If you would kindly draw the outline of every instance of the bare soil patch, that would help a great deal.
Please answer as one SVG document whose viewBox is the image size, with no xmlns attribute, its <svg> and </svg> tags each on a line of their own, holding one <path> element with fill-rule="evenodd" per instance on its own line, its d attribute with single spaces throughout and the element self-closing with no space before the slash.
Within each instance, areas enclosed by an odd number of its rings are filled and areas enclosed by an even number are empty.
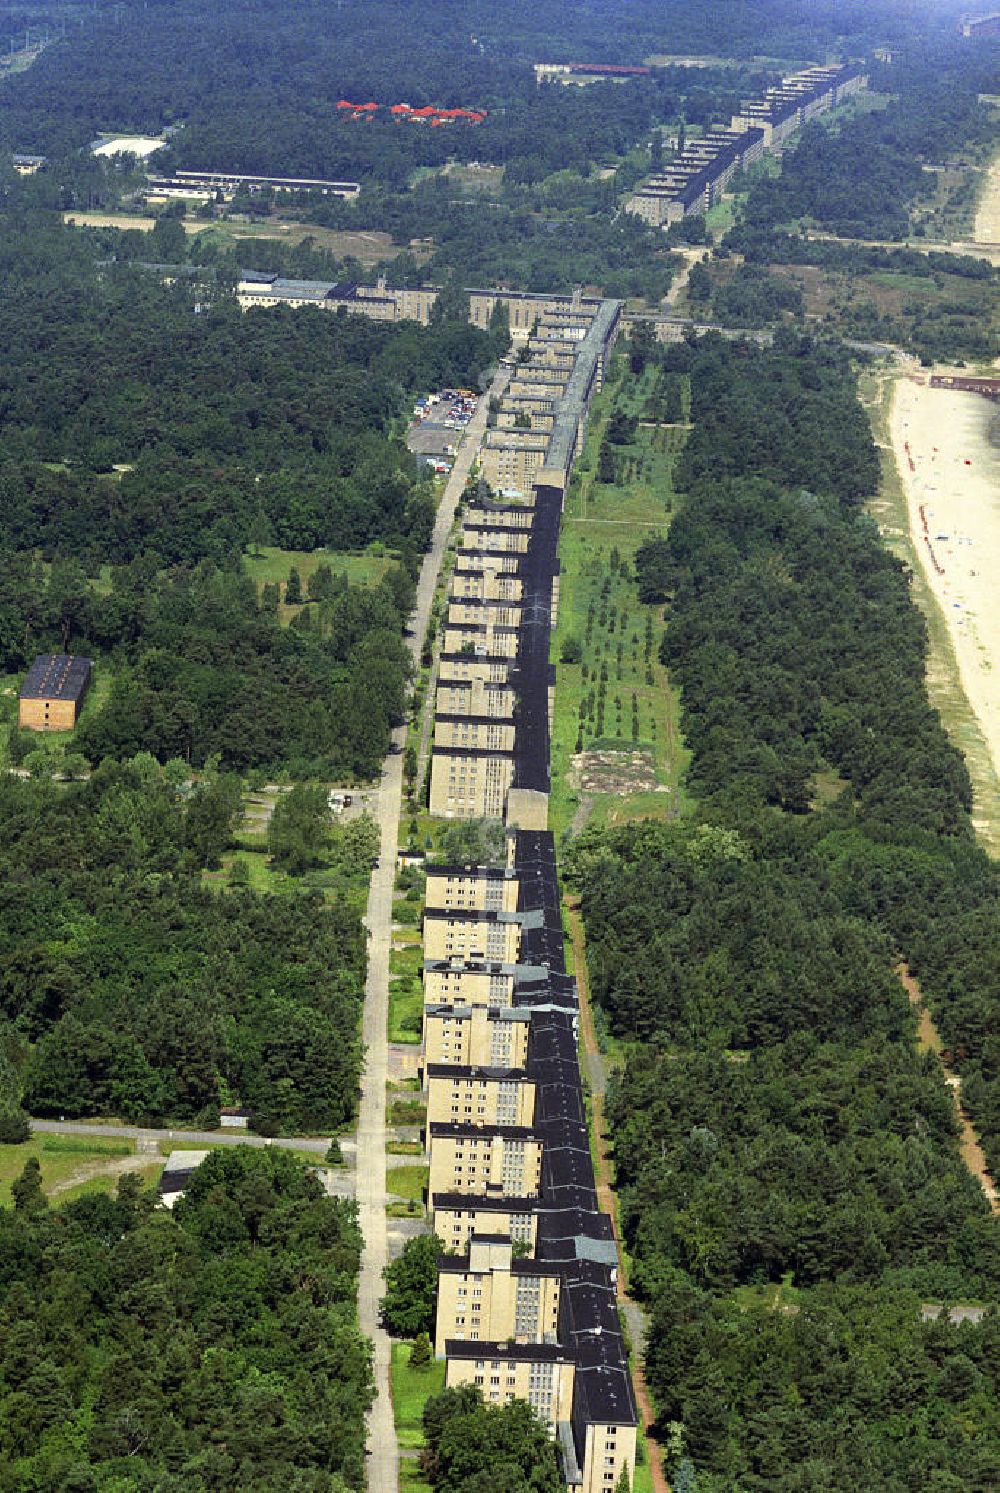
<svg viewBox="0 0 1000 1493">
<path fill-rule="evenodd" d="M 84 227 L 101 227 L 128 230 L 151 231 L 156 221 L 152 216 L 138 216 L 121 213 L 83 212 L 74 210 L 63 213 L 63 220 L 66 224 Z"/>
<path fill-rule="evenodd" d="M 668 788 L 658 781 L 653 756 L 649 751 L 610 750 L 590 750 L 573 755 L 571 759 L 570 780 L 572 788 L 585 793 L 604 793 L 621 794 L 641 792 L 669 792 Z"/>
<path fill-rule="evenodd" d="M 54 1183 L 47 1191 L 51 1197 L 73 1190 L 97 1178 L 118 1178 L 129 1173 L 136 1173 L 144 1177 L 152 1171 L 159 1171 L 160 1165 L 131 1154 L 127 1156 L 85 1160 L 68 1176 Z"/>
</svg>

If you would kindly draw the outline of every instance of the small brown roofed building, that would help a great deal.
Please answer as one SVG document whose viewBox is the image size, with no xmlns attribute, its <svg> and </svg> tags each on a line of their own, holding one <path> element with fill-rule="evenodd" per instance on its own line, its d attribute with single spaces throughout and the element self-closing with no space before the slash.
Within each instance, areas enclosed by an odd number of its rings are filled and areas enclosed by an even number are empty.
<svg viewBox="0 0 1000 1493">
<path fill-rule="evenodd" d="M 20 691 L 19 704 L 19 724 L 21 728 L 36 730 L 69 730 L 75 726 L 84 697 L 92 676 L 92 661 L 88 658 L 64 654 L 47 654 L 38 656 L 31 666 Z"/>
</svg>

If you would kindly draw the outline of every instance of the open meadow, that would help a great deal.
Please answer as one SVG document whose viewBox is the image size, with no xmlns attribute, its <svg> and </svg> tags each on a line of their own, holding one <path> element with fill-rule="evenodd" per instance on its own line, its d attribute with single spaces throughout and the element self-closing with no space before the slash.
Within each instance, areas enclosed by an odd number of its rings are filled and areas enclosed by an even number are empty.
<svg viewBox="0 0 1000 1493">
<path fill-rule="evenodd" d="M 561 530 L 558 622 L 553 639 L 556 679 L 550 826 L 556 833 L 577 832 L 587 823 L 616 823 L 634 817 L 671 817 L 679 812 L 685 755 L 678 728 L 678 703 L 658 655 L 663 628 L 662 609 L 640 604 L 633 574 L 634 552 L 645 539 L 665 534 L 672 509 L 671 471 L 674 455 L 685 435 L 683 425 L 638 424 L 630 441 L 615 449 L 615 483 L 599 481 L 599 450 L 612 414 L 617 411 L 640 420 L 651 390 L 648 382 L 612 378 L 592 410 L 585 449 L 569 490 Z"/>
</svg>

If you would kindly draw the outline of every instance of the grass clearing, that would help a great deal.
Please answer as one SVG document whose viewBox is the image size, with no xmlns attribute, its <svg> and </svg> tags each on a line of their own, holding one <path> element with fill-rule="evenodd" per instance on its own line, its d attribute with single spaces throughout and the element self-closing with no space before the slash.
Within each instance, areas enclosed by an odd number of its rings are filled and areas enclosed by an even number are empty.
<svg viewBox="0 0 1000 1493">
<path fill-rule="evenodd" d="M 111 1167 L 134 1154 L 134 1146 L 128 1140 L 54 1135 L 36 1133 L 26 1142 L 16 1145 L 0 1145 L 0 1207 L 11 1204 L 11 1183 L 20 1176 L 27 1161 L 34 1156 L 41 1166 L 43 1192 L 48 1196 L 55 1195 L 60 1203 L 87 1190 L 113 1191 L 122 1168 L 116 1167 L 115 1173 L 102 1179 L 97 1174 L 101 1167 Z M 136 1165 L 127 1169 L 143 1172 L 159 1168 L 159 1163 L 136 1158 Z M 94 1177 L 81 1177 L 78 1184 L 67 1190 L 65 1184 L 92 1166 L 95 1171 Z M 103 1184 L 95 1189 L 88 1186 L 97 1180 Z"/>
<path fill-rule="evenodd" d="M 388 1193 L 408 1201 L 422 1203 L 429 1179 L 429 1167 L 420 1165 L 401 1165 L 387 1168 L 386 1189 Z"/>
<path fill-rule="evenodd" d="M 425 1368 L 410 1368 L 412 1344 L 407 1342 L 393 1342 L 391 1353 L 391 1388 L 397 1435 L 400 1447 L 406 1449 L 421 1449 L 424 1445 L 422 1415 L 427 1399 L 444 1389 L 446 1367 L 444 1361 L 433 1359 Z M 401 1467 L 401 1485 L 413 1488 L 429 1486 L 420 1477 L 415 1481 L 402 1482 L 403 1465 L 417 1465 L 405 1462 Z"/>
<path fill-rule="evenodd" d="M 116 1192 L 121 1173 L 116 1172 L 95 1175 L 74 1185 L 60 1188 L 54 1200 L 57 1207 L 84 1196 L 94 1194 L 113 1196 Z M 137 1158 L 135 1165 L 127 1168 L 128 1172 L 133 1172 L 139 1175 L 145 1187 L 154 1186 L 158 1180 L 162 1169 L 162 1163 L 150 1160 L 141 1161 Z"/>
<path fill-rule="evenodd" d="M 613 485 L 597 481 L 600 446 L 610 415 L 617 410 L 641 419 L 651 392 L 651 376 L 625 381 L 621 362 L 592 410 L 585 448 L 567 497 L 560 539 L 559 610 L 552 655 L 557 666 L 552 754 L 553 764 L 549 823 L 557 835 L 581 829 L 584 822 L 610 824 L 637 817 L 673 817 L 683 804 L 680 780 L 686 758 L 679 731 L 677 697 L 657 656 L 663 629 L 662 610 L 640 604 L 631 570 L 635 551 L 647 536 L 666 534 L 673 505 L 671 470 L 684 431 L 674 426 L 639 426 L 630 444 L 616 447 L 617 480 Z M 562 650 L 570 638 L 581 644 L 580 663 L 562 662 Z M 602 678 L 605 686 L 605 710 L 599 710 Z"/>
<path fill-rule="evenodd" d="M 283 600 L 285 585 L 292 567 L 298 571 L 305 595 L 309 580 L 320 564 L 328 564 L 335 575 L 344 575 L 351 585 L 377 585 L 394 562 L 394 555 L 377 546 L 362 552 L 348 553 L 321 548 L 311 551 L 287 550 L 272 546 L 262 546 L 256 553 L 245 552 L 242 558 L 245 571 L 255 582 L 259 597 L 265 584 L 280 584 L 282 600 L 278 614 L 286 624 L 302 608 L 297 605 L 286 606 Z"/>
<path fill-rule="evenodd" d="M 422 985 L 419 976 L 406 975 L 394 979 L 390 977 L 389 990 L 388 1041 L 393 1042 L 419 1044 L 421 1040 L 423 1001 Z"/>
<path fill-rule="evenodd" d="M 405 250 L 393 244 L 391 235 L 383 231 L 354 229 L 332 229 L 276 215 L 252 222 L 239 222 L 228 219 L 207 220 L 191 215 L 181 221 L 184 231 L 189 237 L 203 236 L 204 244 L 211 244 L 224 252 L 248 240 L 280 241 L 295 247 L 308 239 L 316 249 L 324 250 L 341 259 L 354 258 L 366 269 L 394 259 Z M 148 232 L 155 226 L 156 216 L 148 211 L 136 214 L 121 212 L 80 211 L 74 209 L 63 214 L 64 223 L 78 227 L 107 228 Z M 426 261 L 433 249 L 426 241 L 412 244 L 408 250 L 420 264 Z"/>
</svg>

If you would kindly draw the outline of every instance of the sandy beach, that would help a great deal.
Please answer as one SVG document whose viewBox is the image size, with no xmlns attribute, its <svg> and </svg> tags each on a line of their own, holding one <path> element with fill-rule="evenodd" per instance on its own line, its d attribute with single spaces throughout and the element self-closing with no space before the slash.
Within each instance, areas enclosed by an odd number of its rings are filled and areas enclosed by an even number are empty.
<svg viewBox="0 0 1000 1493">
<path fill-rule="evenodd" d="M 1000 774 L 1000 484 L 1000 451 L 989 443 L 989 426 L 1000 414 L 1000 409 L 981 396 L 929 386 L 902 378 L 895 385 L 890 420 L 893 448 L 906 493 L 911 535 L 928 583 L 943 613 L 958 662 L 962 686 L 983 733 L 995 768 Z"/>
<path fill-rule="evenodd" d="M 976 242 L 988 244 L 1000 243 L 1000 155 L 996 155 L 990 165 L 977 208 L 973 235 Z"/>
</svg>

